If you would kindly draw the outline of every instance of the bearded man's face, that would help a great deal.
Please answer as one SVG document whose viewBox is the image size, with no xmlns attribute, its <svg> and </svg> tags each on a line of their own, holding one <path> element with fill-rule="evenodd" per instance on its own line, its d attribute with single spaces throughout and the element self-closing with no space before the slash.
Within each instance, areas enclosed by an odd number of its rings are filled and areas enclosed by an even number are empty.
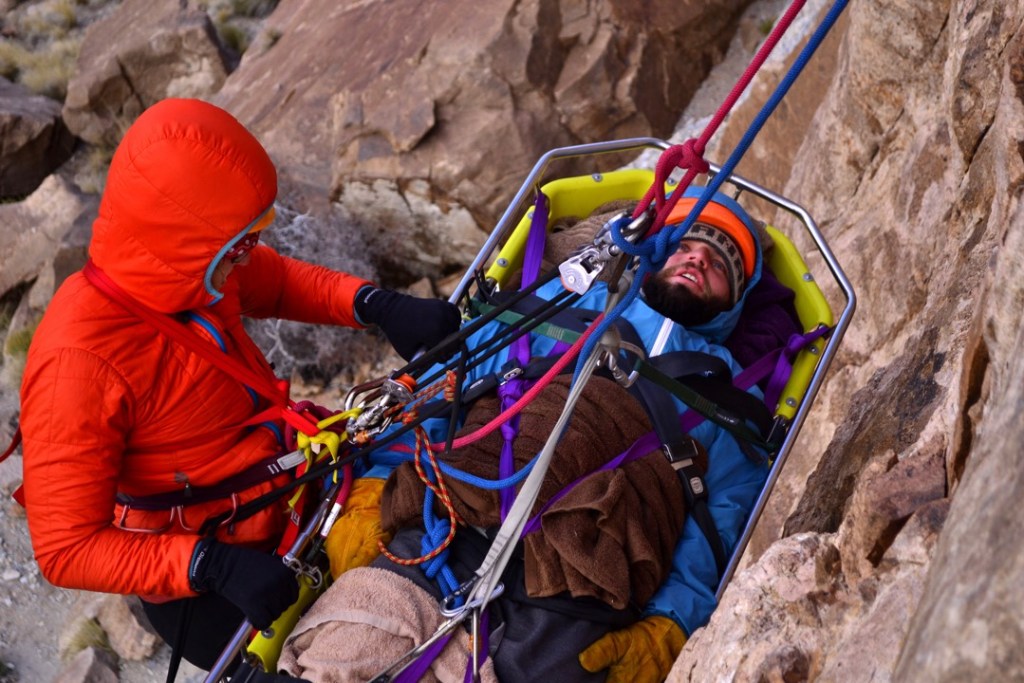
<svg viewBox="0 0 1024 683">
<path fill-rule="evenodd" d="M 649 306 L 674 321 L 685 326 L 693 326 L 707 322 L 719 313 L 730 308 L 732 298 L 726 265 L 720 254 L 703 242 L 684 239 L 677 250 L 666 262 L 664 267 L 644 283 L 643 292 Z"/>
</svg>

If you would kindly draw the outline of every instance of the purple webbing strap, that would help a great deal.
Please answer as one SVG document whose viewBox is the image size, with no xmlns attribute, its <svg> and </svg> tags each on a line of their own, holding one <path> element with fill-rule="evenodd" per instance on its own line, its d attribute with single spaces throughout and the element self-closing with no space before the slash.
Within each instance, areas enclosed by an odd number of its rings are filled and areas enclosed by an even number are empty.
<svg viewBox="0 0 1024 683">
<path fill-rule="evenodd" d="M 832 328 L 825 325 L 821 325 L 815 329 L 802 335 L 791 335 L 785 347 L 776 353 L 780 353 L 771 378 L 765 391 L 765 404 L 773 409 L 778 404 L 782 391 L 792 372 L 792 365 L 798 352 L 809 346 L 815 341 L 825 336 L 831 332 Z"/>
<path fill-rule="evenodd" d="M 408 667 L 403 670 L 393 679 L 393 683 L 417 683 L 422 680 L 424 676 L 455 634 L 455 628 L 422 652 Z M 485 609 L 481 614 L 478 633 L 479 637 L 478 650 L 484 656 L 478 661 L 481 665 L 486 661 L 489 655 L 489 612 Z M 473 683 L 475 678 L 473 668 L 473 660 L 471 655 L 468 660 L 465 675 L 465 683 Z"/>
<path fill-rule="evenodd" d="M 521 287 L 526 287 L 533 283 L 538 276 L 546 241 L 548 210 L 547 197 L 538 190 L 524 253 Z M 513 447 L 518 431 L 520 415 L 515 416 L 501 425 L 500 432 L 503 438 L 503 443 L 499 461 L 499 477 L 505 479 L 513 476 L 515 468 Z M 502 412 L 508 410 L 523 394 L 527 388 L 527 381 L 516 376 L 499 385 L 498 390 Z M 530 361 L 530 334 L 524 334 L 516 339 L 510 346 L 509 359 L 515 359 L 522 368 Z M 513 487 L 506 487 L 499 490 L 501 520 L 504 521 L 514 502 L 515 492 Z"/>
<path fill-rule="evenodd" d="M 530 519 L 524 527 L 522 535 L 523 537 L 540 529 L 541 519 L 543 513 L 573 488 L 594 473 L 615 468 L 638 459 L 661 446 L 661 442 L 656 433 L 652 431 L 638 438 L 629 448 L 594 471 L 583 475 L 576 479 L 550 498 L 542 507 L 539 512 Z"/>
<path fill-rule="evenodd" d="M 431 666 L 450 641 L 454 634 L 454 629 L 434 643 L 421 653 L 415 661 L 397 675 L 393 680 L 394 683 L 417 683 L 423 679 L 425 673 L 429 670 Z"/>
<path fill-rule="evenodd" d="M 798 352 L 831 331 L 830 327 L 823 325 L 803 335 L 792 334 L 785 347 L 774 350 L 746 368 L 734 379 L 734 385 L 746 391 L 770 373 L 774 367 L 765 400 L 767 405 L 774 406 L 792 371 L 792 362 Z M 553 495 L 527 523 L 523 529 L 522 536 L 540 530 L 541 518 L 545 511 L 577 485 L 592 474 L 621 466 L 648 454 L 662 445 L 656 433 L 652 431 L 640 437 L 626 450 L 597 469 L 578 478 Z M 705 420 L 704 416 L 692 410 L 686 410 L 680 415 L 679 422 L 681 431 L 686 434 Z"/>
<path fill-rule="evenodd" d="M 514 475 L 514 452 L 513 447 L 518 431 L 520 417 L 518 413 L 499 427 L 503 441 L 499 459 L 499 477 L 504 480 Z M 525 390 L 526 381 L 519 377 L 515 377 L 506 381 L 498 387 L 498 395 L 500 399 L 500 409 L 502 414 L 520 399 Z M 500 516 L 503 523 L 514 502 L 515 490 L 510 485 L 499 489 L 500 511 Z"/>
</svg>

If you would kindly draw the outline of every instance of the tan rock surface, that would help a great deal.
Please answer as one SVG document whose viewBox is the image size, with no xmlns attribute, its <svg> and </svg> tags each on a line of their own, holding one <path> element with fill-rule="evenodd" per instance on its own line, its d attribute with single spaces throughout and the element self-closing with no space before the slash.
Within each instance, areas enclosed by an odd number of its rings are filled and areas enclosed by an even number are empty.
<svg viewBox="0 0 1024 683">
<path fill-rule="evenodd" d="M 693 633 L 669 679 L 674 681 L 849 680 L 1014 680 L 1024 677 L 1024 623 L 1020 577 L 1024 568 L 1024 529 L 1016 504 L 1024 494 L 1020 463 L 1024 331 L 1024 223 L 1019 200 L 1024 177 L 1024 2 L 997 0 L 854 2 L 741 165 L 741 173 L 802 203 L 812 212 L 859 294 L 858 312 L 752 541 L 743 566 L 708 626 Z M 458 270 L 484 234 L 488 221 L 540 152 L 560 143 L 648 131 L 665 135 L 666 95 L 659 90 L 676 62 L 709 67 L 732 34 L 718 25 L 700 58 L 685 56 L 667 35 L 705 4 L 678 3 L 658 24 L 666 33 L 638 27 L 635 4 L 617 1 L 594 8 L 554 2 L 443 3 L 436 10 L 395 12 L 421 31 L 401 31 L 382 20 L 383 2 L 328 8 L 308 0 L 284 0 L 217 98 L 253 127 L 282 165 L 285 193 L 299 216 L 306 206 L 323 228 L 373 226 L 355 238 L 371 261 L 363 267 L 404 282 L 436 280 Z M 64 614 L 66 595 L 41 583 L 20 537 L 5 546 L 0 600 L 17 609 Z M 707 157 L 722 162 L 793 57 L 782 51 L 729 120 Z M 763 34 L 758 21 L 744 20 L 732 47 L 747 55 Z M 24 633 L 2 637 L 19 647 L 46 637 L 42 627 L 26 622 Z M 24 519 L 2 508 L 5 528 L 24 535 Z M 18 479 L 14 460 L 0 468 L 4 487 Z M 710 107 L 683 119 L 688 130 L 698 130 Z M 818 281 L 829 282 L 822 258 L 810 256 Z M 706 85 L 716 104 L 732 82 Z M 715 5 L 722 16 L 735 16 L 741 3 Z M 772 16 L 786 5 L 775 0 L 759 4 Z M 820 16 L 826 2 L 807 2 L 809 15 Z M 375 368 L 370 356 L 357 358 L 361 369 Z M 839 304 L 838 290 L 826 284 L 826 295 Z M 787 218 L 766 215 L 786 230 Z M 640 89 L 639 72 L 654 80 Z"/>
<path fill-rule="evenodd" d="M 1005 459 L 1020 449 L 1019 390 L 1021 383 L 1021 226 L 1019 191 L 1022 180 L 1022 9 L 1019 2 L 852 3 L 829 42 L 835 55 L 830 70 L 812 73 L 798 88 L 821 104 L 780 117 L 765 130 L 767 148 L 744 162 L 743 173 L 764 179 L 783 169 L 785 192 L 810 208 L 859 293 L 859 307 L 828 384 L 807 423 L 752 541 L 746 563 L 706 630 L 696 632 L 673 672 L 673 680 L 1017 680 L 1022 674 L 1020 653 L 1024 635 L 1019 578 L 1024 531 L 1010 502 L 1024 494 L 1017 467 Z M 796 558 L 803 576 L 816 564 L 790 547 L 807 536 L 828 539 L 837 548 L 839 573 L 820 575 L 805 586 L 797 603 L 772 599 L 781 554 Z M 735 140 L 765 96 L 754 94 L 732 121 L 725 138 Z M 811 608 L 804 597 L 821 593 L 826 609 Z"/>
<path fill-rule="evenodd" d="M 35 95 L 22 86 L 10 83 L 6 78 L 0 77 L 0 198 L 21 197 L 33 192 L 46 177 L 71 156 L 75 141 L 60 117 L 60 103 L 51 98 Z"/>
<path fill-rule="evenodd" d="M 63 120 L 76 135 L 92 143 L 113 147 L 120 139 L 127 127 L 145 108 L 166 97 L 207 97 L 219 90 L 228 72 L 228 58 L 220 43 L 208 14 L 199 8 L 177 0 L 125 0 L 115 13 L 89 27 L 79 53 L 77 69 L 70 83 L 63 109 Z"/>
<path fill-rule="evenodd" d="M 548 149 L 578 142 L 670 132 L 683 107 L 727 43 L 744 0 L 687 1 L 652 5 L 631 0 L 582 5 L 544 0 L 447 0 L 426 4 L 404 0 L 326 5 L 312 0 L 284 1 L 264 25 L 264 30 L 215 99 L 252 127 L 296 184 L 314 196 L 328 190 L 350 218 L 365 226 L 372 259 L 388 280 L 397 274 L 403 282 L 450 273 L 467 262 L 483 241 L 479 230 L 489 230 L 532 165 Z"/>
</svg>

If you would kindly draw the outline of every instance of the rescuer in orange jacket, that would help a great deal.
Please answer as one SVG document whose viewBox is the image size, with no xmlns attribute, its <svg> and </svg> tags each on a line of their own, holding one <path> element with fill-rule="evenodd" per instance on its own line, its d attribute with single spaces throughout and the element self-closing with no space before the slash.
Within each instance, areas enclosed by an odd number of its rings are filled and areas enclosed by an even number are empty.
<svg viewBox="0 0 1024 683">
<path fill-rule="evenodd" d="M 170 643 L 183 598 L 191 600 L 193 618 L 183 650 L 185 658 L 208 669 L 244 616 L 263 629 L 295 599 L 295 575 L 271 554 L 286 522 L 283 505 L 272 506 L 247 519 L 218 528 L 215 540 L 200 540 L 196 532 L 205 520 L 268 492 L 291 475 L 254 477 L 257 464 L 282 451 L 281 422 L 242 425 L 269 405 L 237 380 L 117 303 L 80 272 L 69 277 L 58 290 L 32 339 L 21 391 L 25 506 L 34 549 L 42 574 L 56 586 L 141 596 L 153 625 Z M 459 326 L 458 309 L 442 300 L 420 299 L 378 288 L 360 278 L 287 258 L 258 243 L 260 231 L 272 222 L 277 186 L 276 170 L 261 144 L 227 112 L 198 100 L 168 99 L 151 107 L 128 129 L 113 158 L 89 249 L 90 263 L 132 299 L 161 314 L 168 314 L 219 350 L 273 381 L 272 369 L 243 328 L 241 315 L 356 327 L 378 324 L 399 353 L 409 358 L 420 347 L 430 347 Z M 190 491 L 219 491 L 220 496 L 194 505 Z M 121 505 L 126 501 L 156 501 L 165 505 Z"/>
</svg>

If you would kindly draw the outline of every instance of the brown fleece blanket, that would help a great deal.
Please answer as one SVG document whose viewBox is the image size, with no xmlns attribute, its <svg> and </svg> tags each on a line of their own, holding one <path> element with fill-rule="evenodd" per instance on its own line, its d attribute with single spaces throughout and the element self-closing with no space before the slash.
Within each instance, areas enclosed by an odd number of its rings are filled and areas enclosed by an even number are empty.
<svg viewBox="0 0 1024 683">
<path fill-rule="evenodd" d="M 575 597 L 593 596 L 617 609 L 646 602 L 666 578 L 685 515 L 682 487 L 663 454 L 658 450 L 613 471 L 595 471 L 652 428 L 640 403 L 614 381 L 594 376 L 583 391 L 565 434 L 557 448 L 532 514 L 536 514 L 550 497 L 581 476 L 594 472 L 545 512 L 540 531 L 525 538 L 526 588 L 531 597 L 544 597 L 568 591 Z M 556 422 L 568 394 L 569 376 L 557 377 L 522 413 L 514 452 L 517 471 L 539 453 Z M 382 527 L 392 531 L 400 527 L 421 524 L 424 487 L 410 462 L 397 468 L 384 487 Z M 486 528 L 500 524 L 500 494 L 446 478 L 457 513 L 468 524 Z M 497 430 L 486 437 L 445 457 L 457 469 L 495 480 L 503 439 Z M 499 399 L 492 395 L 479 399 L 469 411 L 460 435 L 469 434 L 490 421 L 499 412 Z M 699 466 L 706 469 L 706 456 Z"/>
</svg>

